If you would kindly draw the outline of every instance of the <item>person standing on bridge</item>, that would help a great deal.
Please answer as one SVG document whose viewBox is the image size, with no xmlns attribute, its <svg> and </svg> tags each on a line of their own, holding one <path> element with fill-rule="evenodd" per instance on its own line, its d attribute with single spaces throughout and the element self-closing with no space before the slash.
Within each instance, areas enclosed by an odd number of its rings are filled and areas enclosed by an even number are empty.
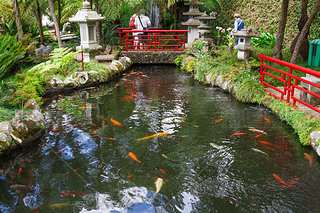
<svg viewBox="0 0 320 213">
<path fill-rule="evenodd" d="M 145 15 L 145 11 L 146 10 L 142 9 L 139 11 L 139 15 L 135 20 L 136 29 L 139 30 L 148 30 L 148 26 L 149 28 L 151 25 L 151 23 L 149 17 Z M 142 46 L 148 42 L 146 40 L 149 38 L 146 36 L 141 36 L 140 38 L 139 36 L 140 49 L 145 49 L 146 47 Z M 140 33 L 137 35 L 147 35 L 147 33 Z"/>
</svg>

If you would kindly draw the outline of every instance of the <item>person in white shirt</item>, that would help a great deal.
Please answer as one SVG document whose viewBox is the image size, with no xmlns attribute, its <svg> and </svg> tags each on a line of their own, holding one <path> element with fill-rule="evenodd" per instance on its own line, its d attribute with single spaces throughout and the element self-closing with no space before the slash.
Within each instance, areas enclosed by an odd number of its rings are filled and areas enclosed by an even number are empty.
<svg viewBox="0 0 320 213">
<path fill-rule="evenodd" d="M 139 30 L 144 30 L 149 29 L 147 28 L 151 26 L 151 24 L 150 20 L 148 16 L 145 16 L 145 10 L 143 9 L 142 8 L 139 12 L 140 14 L 135 20 L 136 29 Z M 148 37 L 146 36 L 141 36 L 140 38 L 139 36 L 140 49 L 144 49 L 147 47 L 143 47 L 144 43 L 147 43 L 146 39 L 148 39 Z M 138 33 L 142 35 L 144 34 Z M 145 40 L 142 40 L 143 39 Z"/>
</svg>

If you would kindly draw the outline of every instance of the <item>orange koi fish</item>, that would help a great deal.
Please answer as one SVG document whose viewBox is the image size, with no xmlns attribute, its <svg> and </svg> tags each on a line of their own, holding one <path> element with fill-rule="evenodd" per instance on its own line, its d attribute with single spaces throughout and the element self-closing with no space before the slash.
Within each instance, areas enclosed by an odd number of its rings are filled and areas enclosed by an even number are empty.
<svg viewBox="0 0 320 213">
<path fill-rule="evenodd" d="M 121 123 L 117 121 L 112 118 L 110 120 L 114 125 L 118 126 L 122 126 L 122 124 Z"/>
<path fill-rule="evenodd" d="M 57 129 L 57 124 L 54 124 L 51 129 L 54 133 Z"/>
<path fill-rule="evenodd" d="M 222 121 L 224 119 L 219 119 L 214 121 L 217 122 L 215 123 Z"/>
<path fill-rule="evenodd" d="M 62 98 L 63 96 L 59 94 L 57 95 Z"/>
<path fill-rule="evenodd" d="M 64 148 L 59 151 L 53 152 L 56 154 L 60 153 L 67 149 L 66 147 Z"/>
<path fill-rule="evenodd" d="M 273 175 L 275 178 L 277 180 L 281 183 L 291 188 L 292 188 L 292 186 L 284 182 L 278 175 L 274 174 Z"/>
<path fill-rule="evenodd" d="M 264 119 L 266 122 L 266 123 L 270 124 L 271 122 L 268 118 L 264 117 Z"/>
<path fill-rule="evenodd" d="M 255 136 L 256 138 L 264 136 L 262 135 L 264 134 L 260 134 Z"/>
<path fill-rule="evenodd" d="M 85 192 L 81 192 L 81 193 L 73 191 L 61 191 L 60 194 L 62 195 L 75 197 L 77 195 L 85 195 Z"/>
<path fill-rule="evenodd" d="M 109 140 L 115 140 L 115 138 L 112 138 L 104 137 L 104 139 Z"/>
<path fill-rule="evenodd" d="M 64 131 L 60 131 L 60 133 L 68 133 L 70 132 Z"/>
<path fill-rule="evenodd" d="M 126 177 L 129 178 L 135 175 L 133 174 Z"/>
<path fill-rule="evenodd" d="M 141 164 L 141 160 L 140 162 L 135 155 L 131 152 L 129 152 L 129 156 L 133 159 Z"/>
<path fill-rule="evenodd" d="M 268 145 L 272 146 L 276 146 L 273 144 L 269 143 L 265 141 L 257 141 L 257 142 Z"/>
<path fill-rule="evenodd" d="M 18 175 L 19 177 L 22 171 L 22 168 L 19 168 L 18 173 Z"/>
<path fill-rule="evenodd" d="M 89 123 L 90 125 L 95 126 L 97 125 L 93 123 Z"/>
<path fill-rule="evenodd" d="M 235 133 L 231 135 L 230 136 L 230 137 L 240 135 L 244 135 L 248 133 Z"/>
<path fill-rule="evenodd" d="M 59 99 L 63 101 L 67 99 L 60 98 Z"/>
<path fill-rule="evenodd" d="M 41 101 L 45 101 L 53 98 L 51 96 L 50 98 L 46 98 L 41 100 Z"/>
<path fill-rule="evenodd" d="M 313 161 L 313 156 L 310 155 L 306 153 L 304 153 L 305 157 L 303 157 L 309 160 L 309 167 L 312 167 Z"/>
<path fill-rule="evenodd" d="M 265 147 L 263 148 L 268 149 L 274 151 L 276 149 L 269 147 Z"/>
<path fill-rule="evenodd" d="M 165 173 L 165 171 L 161 169 L 158 169 L 163 173 Z"/>
<path fill-rule="evenodd" d="M 95 108 L 97 107 L 87 106 L 85 107 L 78 107 L 78 109 L 88 109 Z"/>
<path fill-rule="evenodd" d="M 81 168 L 82 167 L 79 168 L 74 170 L 74 172 L 76 172 L 80 170 Z"/>
<path fill-rule="evenodd" d="M 69 170 L 68 172 L 67 170 L 65 177 L 66 178 L 68 179 L 70 176 Z"/>
<path fill-rule="evenodd" d="M 94 134 L 98 134 L 96 133 L 98 132 L 94 131 L 93 130 Z"/>
<path fill-rule="evenodd" d="M 137 141 L 139 141 L 152 138 L 157 137 L 159 137 L 164 136 L 170 134 L 166 132 L 161 132 L 163 133 L 159 133 L 149 136 L 137 139 Z"/>
</svg>

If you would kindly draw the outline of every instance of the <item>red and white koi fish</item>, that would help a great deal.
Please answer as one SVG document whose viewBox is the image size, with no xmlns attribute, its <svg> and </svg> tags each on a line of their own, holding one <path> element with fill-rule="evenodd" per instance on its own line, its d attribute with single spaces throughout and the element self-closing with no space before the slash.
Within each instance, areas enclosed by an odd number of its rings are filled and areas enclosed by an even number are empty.
<svg viewBox="0 0 320 213">
<path fill-rule="evenodd" d="M 82 192 L 78 193 L 80 192 L 70 191 L 61 191 L 60 194 L 62 195 L 75 197 L 77 195 L 85 195 L 85 192 Z"/>
<path fill-rule="evenodd" d="M 248 128 L 250 131 L 257 132 L 263 134 L 267 134 L 267 133 L 261 130 L 257 129 L 253 127 L 248 126 Z"/>
<path fill-rule="evenodd" d="M 60 153 L 67 149 L 66 147 L 62 149 L 53 153 L 57 154 Z"/>
<path fill-rule="evenodd" d="M 275 178 L 277 180 L 281 183 L 291 188 L 292 188 L 292 186 L 284 182 L 278 175 L 274 174 L 273 175 Z"/>
</svg>

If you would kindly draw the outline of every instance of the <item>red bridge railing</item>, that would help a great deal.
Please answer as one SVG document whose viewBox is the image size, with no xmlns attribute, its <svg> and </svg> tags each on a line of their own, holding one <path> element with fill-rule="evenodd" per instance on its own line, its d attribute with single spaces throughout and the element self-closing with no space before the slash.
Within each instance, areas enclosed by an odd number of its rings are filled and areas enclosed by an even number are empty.
<svg viewBox="0 0 320 213">
<path fill-rule="evenodd" d="M 132 30 L 128 28 L 117 28 L 120 32 L 120 46 L 125 46 L 127 51 L 165 51 L 183 51 L 185 48 L 186 34 L 189 30 L 162 30 L 159 28 L 149 28 L 149 30 Z M 149 33 L 146 35 L 133 35 L 134 32 L 135 34 L 142 33 Z M 137 42 L 141 41 L 144 43 L 141 45 L 137 44 L 133 41 Z"/>
<path fill-rule="evenodd" d="M 278 93 L 274 94 L 266 89 L 264 90 L 274 97 L 281 100 L 286 101 L 286 102 L 296 108 L 296 101 L 310 108 L 319 113 L 320 113 L 319 109 L 302 100 L 298 97 L 295 97 L 295 92 L 298 90 L 305 93 L 320 99 L 320 95 L 317 94 L 299 85 L 300 82 L 302 82 L 306 85 L 310 85 L 320 89 L 320 85 L 303 78 L 293 75 L 291 71 L 296 70 L 308 74 L 312 76 L 320 78 L 320 72 L 315 71 L 310 69 L 293 64 L 279 60 L 274 58 L 259 54 L 260 59 L 261 57 L 260 78 L 260 83 L 263 83 L 264 88 L 269 87 Z M 264 61 L 267 61 L 281 65 L 289 68 L 289 72 L 283 71 L 271 66 L 264 63 Z M 276 87 L 270 84 L 270 81 L 266 81 L 266 76 L 269 80 L 272 78 L 282 82 L 282 87 Z M 276 76 L 268 72 L 268 70 L 272 70 L 278 73 L 283 77 Z M 290 99 L 292 99 L 292 104 L 291 104 Z M 276 94 L 280 94 L 279 96 Z"/>
</svg>

